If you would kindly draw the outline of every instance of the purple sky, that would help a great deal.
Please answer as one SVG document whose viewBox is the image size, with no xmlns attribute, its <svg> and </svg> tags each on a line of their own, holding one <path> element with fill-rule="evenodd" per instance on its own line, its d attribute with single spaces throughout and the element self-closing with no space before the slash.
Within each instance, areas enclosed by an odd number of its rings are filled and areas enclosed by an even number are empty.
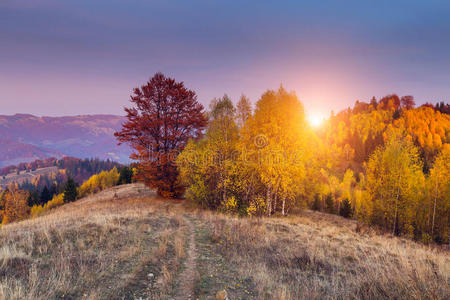
<svg viewBox="0 0 450 300">
<path fill-rule="evenodd" d="M 157 71 L 176 78 L 197 92 L 199 100 L 206 106 L 213 97 L 219 97 L 226 93 L 235 101 L 244 92 L 254 103 L 265 90 L 278 88 L 281 83 L 289 90 L 295 90 L 309 112 L 327 114 L 331 110 L 339 110 L 353 104 L 355 100 L 368 100 L 373 96 L 380 97 L 390 93 L 414 95 L 418 103 L 444 101 L 450 101 L 450 1 L 424 1 L 358 1 L 354 0 L 340 1 L 247 1 L 195 0 L 186 1 L 118 0 L 0 0 L 0 114 L 29 113 L 40 115 L 66 115 L 104 113 L 123 114 L 123 106 L 127 106 L 132 88 L 142 84 Z"/>
</svg>

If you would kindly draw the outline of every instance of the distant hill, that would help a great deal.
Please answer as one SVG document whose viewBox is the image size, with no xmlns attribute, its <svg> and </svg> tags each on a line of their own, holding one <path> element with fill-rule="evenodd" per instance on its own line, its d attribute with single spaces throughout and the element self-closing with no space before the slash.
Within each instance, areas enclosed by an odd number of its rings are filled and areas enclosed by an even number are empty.
<svg viewBox="0 0 450 300">
<path fill-rule="evenodd" d="M 111 115 L 94 115 L 51 117 L 39 117 L 27 114 L 17 114 L 12 116 L 0 115 L 0 167 L 8 165 L 54 157 L 72 156 L 81 158 L 92 157 L 97 157 L 101 159 L 111 159 L 123 163 L 128 162 L 130 151 L 128 145 L 118 146 L 113 134 L 120 128 L 125 119 L 121 116 Z"/>
</svg>

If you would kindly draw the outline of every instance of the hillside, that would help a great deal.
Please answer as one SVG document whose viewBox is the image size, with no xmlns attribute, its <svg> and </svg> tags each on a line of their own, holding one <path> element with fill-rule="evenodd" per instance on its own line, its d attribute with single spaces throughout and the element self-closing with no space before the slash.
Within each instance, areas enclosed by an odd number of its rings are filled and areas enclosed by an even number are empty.
<svg viewBox="0 0 450 300">
<path fill-rule="evenodd" d="M 356 232 L 356 223 L 336 216 L 307 211 L 288 217 L 256 218 L 238 218 L 191 208 L 185 201 L 163 200 L 140 184 L 132 184 L 113 188 L 56 209 L 49 214 L 38 218 L 3 226 L 0 235 L 0 298 L 5 299 L 201 299 L 212 299 L 218 291 L 225 289 L 231 299 L 288 299 L 359 298 L 448 299 L 450 295 L 448 284 L 450 276 L 450 256 L 447 250 L 424 246 L 404 239 L 378 235 L 373 231 L 365 229 Z"/>
<path fill-rule="evenodd" d="M 12 139 L 4 138 L 0 138 L 0 166 L 11 165 L 18 164 L 19 163 L 32 161 L 38 159 L 43 159 L 49 157 L 62 157 L 62 154 L 58 151 L 30 144 L 19 142 Z"/>
<path fill-rule="evenodd" d="M 40 168 L 33 171 L 20 171 L 19 174 L 15 173 L 10 173 L 1 177 L 0 178 L 0 187 L 6 187 L 11 183 L 16 183 L 20 185 L 26 182 L 32 182 L 33 178 L 37 177 L 38 176 L 49 176 L 52 174 L 56 174 L 58 170 L 59 169 L 55 166 L 51 166 L 53 167 Z"/>
<path fill-rule="evenodd" d="M 127 162 L 129 154 L 128 146 L 117 146 L 117 142 L 113 135 L 115 131 L 119 130 L 124 119 L 122 116 L 106 115 L 69 116 L 61 117 L 41 117 L 25 114 L 17 114 L 10 116 L 0 115 L 0 167 L 3 166 L 52 157 L 72 156 L 81 158 L 90 157 L 97 157 L 103 159 L 113 159 L 120 162 Z"/>
</svg>

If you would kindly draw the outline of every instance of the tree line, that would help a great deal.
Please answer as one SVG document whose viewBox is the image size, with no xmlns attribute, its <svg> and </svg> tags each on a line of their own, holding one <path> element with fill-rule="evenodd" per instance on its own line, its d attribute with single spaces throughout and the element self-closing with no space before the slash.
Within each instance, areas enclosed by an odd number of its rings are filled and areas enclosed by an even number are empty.
<svg viewBox="0 0 450 300">
<path fill-rule="evenodd" d="M 103 171 L 98 174 L 94 174 L 87 180 L 83 184 L 79 185 L 73 178 L 69 176 L 66 181 L 57 188 L 54 186 L 49 189 L 45 185 L 36 202 L 34 194 L 37 194 L 36 190 L 29 191 L 21 188 L 18 184 L 11 184 L 5 189 L 0 191 L 0 220 L 1 224 L 5 224 L 23 220 L 30 217 L 36 217 L 54 208 L 73 201 L 116 185 L 127 184 L 134 181 L 133 177 L 135 172 L 133 167 L 122 166 L 119 170 L 115 167 L 108 171 Z"/>
</svg>

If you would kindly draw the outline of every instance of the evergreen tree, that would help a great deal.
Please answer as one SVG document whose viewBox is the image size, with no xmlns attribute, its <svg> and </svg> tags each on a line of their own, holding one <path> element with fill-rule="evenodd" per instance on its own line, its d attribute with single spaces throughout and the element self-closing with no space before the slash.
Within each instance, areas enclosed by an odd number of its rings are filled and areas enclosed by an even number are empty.
<svg viewBox="0 0 450 300">
<path fill-rule="evenodd" d="M 78 195 L 77 188 L 77 186 L 73 178 L 69 177 L 64 187 L 64 202 L 66 203 L 75 201 Z"/>
<path fill-rule="evenodd" d="M 321 211 L 322 207 L 321 203 L 320 196 L 317 192 L 314 196 L 314 201 L 312 207 L 313 210 L 317 211 Z"/>
<path fill-rule="evenodd" d="M 39 205 L 40 203 L 40 197 L 39 193 L 35 188 L 28 193 L 27 201 L 27 205 L 31 207 L 34 205 Z"/>
<path fill-rule="evenodd" d="M 51 200 L 52 196 L 50 193 L 49 188 L 48 190 L 47 186 L 44 186 L 44 188 L 41 193 L 40 198 L 40 204 L 43 205 L 47 203 L 47 202 Z"/>
<path fill-rule="evenodd" d="M 333 198 L 331 193 L 328 193 L 326 197 L 325 202 L 327 210 L 328 213 L 334 214 L 335 212 L 335 207 Z"/>
<path fill-rule="evenodd" d="M 347 199 L 349 198 L 345 198 L 341 203 L 340 208 L 339 215 L 345 218 L 350 218 L 352 215 L 352 208 L 349 200 Z"/>
<path fill-rule="evenodd" d="M 128 184 L 132 182 L 133 172 L 131 168 L 129 167 L 124 167 L 120 169 L 120 174 L 118 184 Z"/>
</svg>

